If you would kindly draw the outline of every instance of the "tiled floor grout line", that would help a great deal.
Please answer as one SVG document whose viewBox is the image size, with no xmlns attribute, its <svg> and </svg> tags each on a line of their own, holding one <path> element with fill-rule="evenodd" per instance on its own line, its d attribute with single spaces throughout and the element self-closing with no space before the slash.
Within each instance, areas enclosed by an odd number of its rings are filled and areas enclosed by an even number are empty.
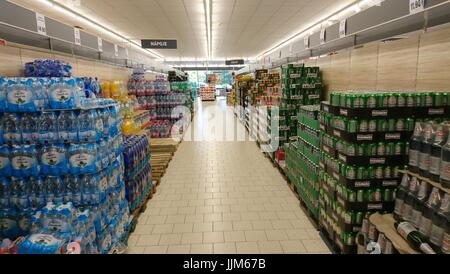
<svg viewBox="0 0 450 274">
<path fill-rule="evenodd" d="M 301 208 L 297 200 L 281 175 L 264 156 L 253 142 L 200 142 L 182 141 L 159 186 L 156 194 L 148 203 L 146 211 L 140 217 L 135 231 L 130 237 L 128 253 L 205 253 L 209 254 L 218 253 L 331 253 Z M 208 103 L 198 112 L 191 127 L 197 130 L 203 130 L 202 125 L 208 123 L 209 107 L 215 103 Z M 226 116 L 233 115 L 231 108 L 224 107 L 222 102 L 217 102 Z M 243 125 L 238 121 L 238 127 Z"/>
</svg>

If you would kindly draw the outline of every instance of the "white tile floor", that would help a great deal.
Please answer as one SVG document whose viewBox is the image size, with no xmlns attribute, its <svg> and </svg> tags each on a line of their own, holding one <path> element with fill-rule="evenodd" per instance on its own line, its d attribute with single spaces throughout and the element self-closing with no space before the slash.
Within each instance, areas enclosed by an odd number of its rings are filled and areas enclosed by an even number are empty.
<svg viewBox="0 0 450 274">
<path fill-rule="evenodd" d="M 221 253 L 331 253 L 299 206 L 299 202 L 288 187 L 284 179 L 259 150 L 255 143 L 250 141 L 239 142 L 209 141 L 194 142 L 190 141 L 183 141 L 175 155 L 154 196 L 148 203 L 146 211 L 140 216 L 135 232 L 130 236 L 128 253 L 176 253 L 180 254 Z M 211 114 L 208 106 L 215 106 L 227 120 L 234 117 L 232 109 L 225 106 L 225 100 L 214 103 L 208 103 L 198 107 L 192 128 L 205 136 L 205 127 L 211 127 Z M 242 127 L 239 122 L 235 122 L 235 126 Z"/>
</svg>

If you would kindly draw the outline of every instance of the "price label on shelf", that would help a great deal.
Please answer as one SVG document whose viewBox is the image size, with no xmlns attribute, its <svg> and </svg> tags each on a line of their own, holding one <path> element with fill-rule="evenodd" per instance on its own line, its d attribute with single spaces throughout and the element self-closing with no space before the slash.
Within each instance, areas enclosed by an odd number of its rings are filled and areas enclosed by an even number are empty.
<svg viewBox="0 0 450 274">
<path fill-rule="evenodd" d="M 422 11 L 424 11 L 425 7 L 425 0 L 410 0 L 409 2 L 410 14 L 413 14 L 418 13 Z"/>
<path fill-rule="evenodd" d="M 78 28 L 74 28 L 74 43 L 77 45 L 81 45 L 81 41 L 80 30 Z"/>
<path fill-rule="evenodd" d="M 340 21 L 339 32 L 339 37 L 342 38 L 346 36 L 347 26 L 347 19 L 345 19 Z"/>
<path fill-rule="evenodd" d="M 114 48 L 115 57 L 118 57 L 119 55 L 119 51 L 117 43 L 116 45 L 115 43 Z"/>
<path fill-rule="evenodd" d="M 309 36 L 305 36 L 304 39 L 304 45 L 307 50 L 309 47 L 310 41 Z"/>
<path fill-rule="evenodd" d="M 99 52 L 103 52 L 103 43 L 101 38 L 98 38 L 98 48 Z"/>
<path fill-rule="evenodd" d="M 325 44 L 326 33 L 326 29 L 324 27 L 322 30 L 321 28 L 320 37 L 320 43 L 321 45 Z"/>
<path fill-rule="evenodd" d="M 45 16 L 39 13 L 36 13 L 37 31 L 39 34 L 43 35 L 47 35 L 46 30 L 46 25 Z"/>
</svg>

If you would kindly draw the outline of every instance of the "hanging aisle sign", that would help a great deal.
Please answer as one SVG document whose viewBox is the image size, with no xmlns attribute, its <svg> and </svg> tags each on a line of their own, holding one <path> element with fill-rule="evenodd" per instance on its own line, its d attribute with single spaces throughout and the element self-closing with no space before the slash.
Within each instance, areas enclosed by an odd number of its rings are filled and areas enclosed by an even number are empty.
<svg viewBox="0 0 450 274">
<path fill-rule="evenodd" d="M 325 44 L 326 33 L 326 29 L 324 27 L 322 30 L 321 28 L 320 37 L 320 43 L 321 45 Z"/>
<path fill-rule="evenodd" d="M 78 28 L 74 28 L 74 43 L 77 45 L 81 45 L 81 43 L 80 30 Z"/>
<path fill-rule="evenodd" d="M 344 38 L 346 35 L 347 19 L 343 19 L 345 20 L 340 21 L 339 32 L 339 36 L 340 38 Z"/>
<path fill-rule="evenodd" d="M 144 39 L 146 40 L 141 40 L 141 44 L 143 48 L 154 49 L 177 49 L 177 40 L 171 40 L 151 39 Z"/>
<path fill-rule="evenodd" d="M 309 36 L 305 36 L 304 39 L 304 45 L 307 50 L 309 47 L 310 41 Z"/>
<path fill-rule="evenodd" d="M 413 14 L 418 13 L 424 11 L 425 7 L 425 0 L 409 0 L 410 15 L 411 14 Z"/>
<path fill-rule="evenodd" d="M 129 53 L 128 48 L 125 48 L 125 52 L 127 60 L 129 57 Z"/>
<path fill-rule="evenodd" d="M 244 64 L 244 60 L 242 59 L 239 59 L 235 60 L 226 60 L 225 63 L 227 65 L 242 65 Z"/>
<path fill-rule="evenodd" d="M 116 45 L 115 43 L 114 48 L 115 57 L 118 57 L 119 55 L 119 51 L 117 43 Z"/>
<path fill-rule="evenodd" d="M 99 52 L 103 52 L 103 43 L 101 38 L 98 38 L 98 48 Z"/>
<path fill-rule="evenodd" d="M 39 34 L 43 35 L 47 35 L 46 30 L 46 25 L 45 16 L 39 13 L 36 13 L 37 31 Z"/>
</svg>

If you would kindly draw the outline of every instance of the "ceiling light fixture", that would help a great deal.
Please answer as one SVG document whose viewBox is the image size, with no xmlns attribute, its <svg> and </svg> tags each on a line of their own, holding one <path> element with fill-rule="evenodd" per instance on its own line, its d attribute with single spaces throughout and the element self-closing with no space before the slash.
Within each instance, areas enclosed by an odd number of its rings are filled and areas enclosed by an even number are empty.
<svg viewBox="0 0 450 274">
<path fill-rule="evenodd" d="M 147 50 L 142 48 L 142 46 L 120 34 L 116 31 L 110 28 L 100 24 L 89 18 L 85 16 L 80 14 L 69 7 L 63 4 L 56 2 L 53 0 L 37 0 L 41 3 L 57 11 L 58 12 L 68 16 L 74 19 L 82 22 L 94 28 L 101 33 L 106 33 L 111 36 L 118 40 L 128 43 L 133 47 L 139 50 L 148 55 L 150 55 L 155 58 L 164 58 L 161 55 L 153 51 Z"/>
<path fill-rule="evenodd" d="M 204 0 L 204 7 L 205 13 L 204 11 L 205 17 L 206 31 L 207 53 L 207 57 L 208 61 L 212 56 L 212 7 L 212 0 Z"/>
<path fill-rule="evenodd" d="M 258 55 L 257 54 L 257 59 L 261 59 L 261 58 L 274 52 L 278 50 L 304 35 L 312 32 L 314 28 L 321 25 L 325 22 L 330 19 L 334 21 L 338 19 L 337 16 L 345 12 L 346 14 L 351 8 L 355 12 L 357 12 L 356 9 L 362 10 L 359 5 L 363 0 L 360 0 L 356 3 L 350 4 L 326 17 L 314 24 L 301 30 L 292 36 L 277 43 L 276 45 L 269 49 L 264 51 Z M 374 0 L 368 1 L 366 0 L 365 3 L 371 3 L 373 7 L 373 5 L 379 5 L 385 0 Z"/>
</svg>

